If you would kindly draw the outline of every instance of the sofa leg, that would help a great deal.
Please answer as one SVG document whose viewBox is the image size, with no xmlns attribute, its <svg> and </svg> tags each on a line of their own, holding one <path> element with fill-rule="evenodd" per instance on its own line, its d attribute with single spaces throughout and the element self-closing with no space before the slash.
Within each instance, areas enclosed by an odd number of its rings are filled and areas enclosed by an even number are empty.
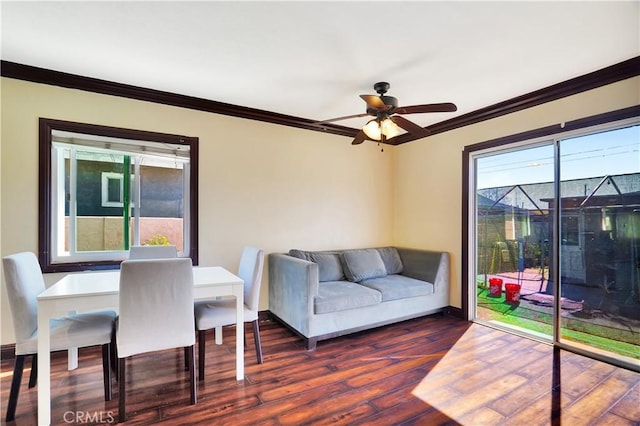
<svg viewBox="0 0 640 426">
<path fill-rule="evenodd" d="M 317 339 L 315 338 L 307 338 L 306 341 L 306 346 L 308 351 L 312 351 L 316 349 Z"/>
</svg>

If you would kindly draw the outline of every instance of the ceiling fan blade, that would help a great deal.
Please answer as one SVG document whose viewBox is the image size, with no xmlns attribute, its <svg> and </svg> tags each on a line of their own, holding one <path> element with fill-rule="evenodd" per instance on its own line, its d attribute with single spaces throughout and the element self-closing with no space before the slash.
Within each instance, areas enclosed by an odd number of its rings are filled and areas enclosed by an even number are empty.
<svg viewBox="0 0 640 426">
<path fill-rule="evenodd" d="M 456 105 L 452 103 L 435 103 L 429 104 L 408 106 L 400 107 L 396 108 L 394 112 L 400 114 L 428 113 L 439 112 L 452 112 L 457 111 Z"/>
<path fill-rule="evenodd" d="M 365 131 L 360 130 L 356 135 L 354 139 L 351 143 L 353 145 L 357 145 L 363 143 L 367 138 L 364 132 Z"/>
<path fill-rule="evenodd" d="M 413 135 L 421 137 L 426 136 L 430 133 L 428 130 L 408 120 L 403 117 L 394 115 L 389 118 L 399 126 L 406 130 Z"/>
<path fill-rule="evenodd" d="M 385 110 L 387 109 L 387 105 L 383 102 L 380 96 L 374 95 L 360 95 L 361 98 L 366 102 L 368 107 L 375 109 Z"/>
<path fill-rule="evenodd" d="M 360 113 L 362 114 L 357 114 L 339 117 L 326 120 L 323 120 L 315 123 L 320 125 L 322 124 L 349 119 L 362 117 L 370 115 L 366 113 Z"/>
</svg>

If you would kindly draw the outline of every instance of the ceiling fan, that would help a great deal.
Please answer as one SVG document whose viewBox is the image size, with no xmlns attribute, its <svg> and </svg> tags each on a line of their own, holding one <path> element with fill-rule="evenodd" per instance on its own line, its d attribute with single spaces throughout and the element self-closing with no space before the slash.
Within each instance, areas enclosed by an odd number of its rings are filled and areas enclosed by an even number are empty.
<svg viewBox="0 0 640 426">
<path fill-rule="evenodd" d="M 453 112 L 458 109 L 454 103 L 437 103 L 399 107 L 397 98 L 384 95 L 390 88 L 389 82 L 378 82 L 373 86 L 378 95 L 359 95 L 368 105 L 365 113 L 339 117 L 319 122 L 321 124 L 361 117 L 369 115 L 374 117 L 365 124 L 352 141 L 352 145 L 360 144 L 369 139 L 375 141 L 384 142 L 400 134 L 402 128 L 412 135 L 418 137 L 422 137 L 428 135 L 430 131 L 401 116 L 407 114 L 441 112 Z"/>
</svg>

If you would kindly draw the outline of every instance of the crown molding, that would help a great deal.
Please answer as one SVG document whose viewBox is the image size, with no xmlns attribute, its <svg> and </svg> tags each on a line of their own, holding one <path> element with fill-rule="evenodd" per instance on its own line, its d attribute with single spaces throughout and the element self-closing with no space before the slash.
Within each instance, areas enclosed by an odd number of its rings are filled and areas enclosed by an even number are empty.
<svg viewBox="0 0 640 426">
<path fill-rule="evenodd" d="M 583 92 L 640 75 L 640 56 L 635 57 L 602 69 L 513 98 L 485 107 L 457 117 L 425 127 L 430 132 L 430 136 L 495 118 Z M 393 144 L 398 145 L 418 139 L 407 134 L 396 137 Z"/>
<path fill-rule="evenodd" d="M 271 123 L 346 136 L 354 137 L 358 130 L 343 126 L 328 124 L 320 126 L 313 120 L 257 109 L 251 108 L 190 96 L 114 82 L 57 71 L 1 60 L 0 65 L 0 75 L 4 77 L 44 84 L 114 96 L 196 110 Z"/>
<path fill-rule="evenodd" d="M 0 64 L 0 75 L 4 77 L 44 84 L 127 98 L 248 119 L 350 137 L 355 137 L 359 129 L 327 123 L 320 125 L 317 121 L 253 108 L 244 107 L 216 101 L 114 82 L 31 66 L 2 60 Z M 640 75 L 640 55 L 611 66 L 526 94 L 485 107 L 426 127 L 432 135 L 452 130 L 509 114 L 535 106 Z M 404 134 L 385 142 L 391 145 L 399 145 L 419 139 L 408 134 Z"/>
</svg>

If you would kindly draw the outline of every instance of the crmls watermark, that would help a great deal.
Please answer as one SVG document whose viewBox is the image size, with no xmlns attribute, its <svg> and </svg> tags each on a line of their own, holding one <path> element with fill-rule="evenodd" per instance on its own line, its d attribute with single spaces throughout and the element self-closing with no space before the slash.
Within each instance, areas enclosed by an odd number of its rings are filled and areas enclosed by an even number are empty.
<svg viewBox="0 0 640 426">
<path fill-rule="evenodd" d="M 74 411 L 66 411 L 63 416 L 64 422 L 68 424 L 84 424 L 88 423 L 95 424 L 108 424 L 115 423 L 114 415 L 112 411 L 105 412 L 99 411 L 94 412 Z"/>
</svg>

